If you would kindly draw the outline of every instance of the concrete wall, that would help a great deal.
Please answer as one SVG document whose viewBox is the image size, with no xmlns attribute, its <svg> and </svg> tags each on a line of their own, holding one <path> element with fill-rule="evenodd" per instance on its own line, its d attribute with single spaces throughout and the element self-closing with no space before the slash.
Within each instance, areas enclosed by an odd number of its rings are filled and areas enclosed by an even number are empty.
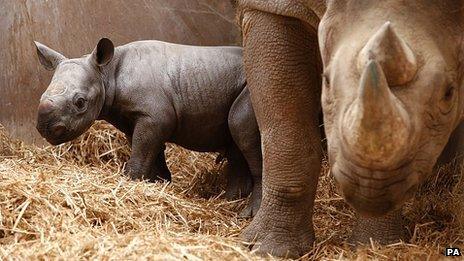
<svg viewBox="0 0 464 261">
<path fill-rule="evenodd" d="M 109 37 L 117 45 L 137 40 L 154 39 L 178 43 L 198 45 L 239 45 L 239 33 L 235 24 L 233 8 L 228 0 L 0 0 L 0 122 L 14 136 L 29 142 L 41 143 L 42 141 L 35 129 L 37 104 L 40 96 L 48 84 L 52 74 L 41 67 L 36 56 L 33 40 L 41 42 L 63 53 L 68 57 L 77 57 L 90 52 L 101 37 Z"/>
</svg>

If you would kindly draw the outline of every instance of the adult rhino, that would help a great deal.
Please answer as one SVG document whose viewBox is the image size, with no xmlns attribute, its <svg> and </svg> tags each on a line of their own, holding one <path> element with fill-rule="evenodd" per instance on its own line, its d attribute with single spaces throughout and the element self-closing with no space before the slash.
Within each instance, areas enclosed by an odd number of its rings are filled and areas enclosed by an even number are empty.
<svg viewBox="0 0 464 261">
<path fill-rule="evenodd" d="M 310 249 L 315 239 L 312 220 L 313 204 L 320 170 L 321 152 L 318 115 L 322 106 L 331 169 L 339 188 L 347 202 L 354 207 L 359 216 L 352 237 L 357 242 L 367 242 L 370 238 L 385 243 L 403 238 L 399 211 L 404 201 L 413 195 L 417 188 L 429 174 L 452 134 L 454 149 L 462 149 L 462 129 L 456 129 L 464 117 L 462 74 L 462 35 L 463 1 L 410 1 L 397 0 L 374 1 L 352 0 L 313 1 L 309 0 L 238 0 L 238 18 L 243 32 L 244 58 L 249 90 L 262 138 L 263 162 L 263 198 L 261 207 L 251 224 L 242 233 L 243 239 L 259 243 L 254 245 L 258 252 L 284 256 L 300 256 Z M 445 155 L 451 157 L 456 153 L 448 150 Z"/>
</svg>

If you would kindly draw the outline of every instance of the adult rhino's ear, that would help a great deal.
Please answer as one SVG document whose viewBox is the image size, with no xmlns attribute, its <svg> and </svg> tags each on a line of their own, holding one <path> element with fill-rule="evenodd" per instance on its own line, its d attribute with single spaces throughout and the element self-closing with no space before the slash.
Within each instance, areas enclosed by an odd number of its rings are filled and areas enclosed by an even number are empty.
<svg viewBox="0 0 464 261">
<path fill-rule="evenodd" d="M 36 48 L 37 54 L 39 58 L 40 63 L 48 70 L 52 70 L 56 69 L 56 68 L 60 62 L 66 59 L 66 57 L 58 52 L 38 42 L 34 41 Z"/>
<path fill-rule="evenodd" d="M 112 60 L 114 53 L 114 46 L 111 40 L 107 38 L 104 38 L 100 39 L 97 45 L 93 51 L 90 57 L 94 63 L 98 66 L 103 66 L 107 64 Z"/>
</svg>

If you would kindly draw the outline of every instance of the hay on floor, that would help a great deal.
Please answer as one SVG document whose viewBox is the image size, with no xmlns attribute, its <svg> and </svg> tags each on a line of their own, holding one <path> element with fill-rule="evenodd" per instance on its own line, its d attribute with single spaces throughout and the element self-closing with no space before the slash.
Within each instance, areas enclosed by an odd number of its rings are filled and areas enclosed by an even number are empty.
<svg viewBox="0 0 464 261">
<path fill-rule="evenodd" d="M 69 259 L 133 259 L 137 258 L 207 260 L 232 259 L 241 260 L 245 259 L 256 260 L 262 259 L 246 249 L 237 236 L 249 221 L 237 217 L 237 213 L 244 207 L 246 200 L 228 202 L 221 197 L 225 181 L 220 174 L 223 164 L 215 164 L 216 154 L 191 152 L 174 145 L 168 145 L 167 154 L 168 165 L 173 174 L 173 184 L 138 182 L 131 181 L 121 175 L 123 166 L 129 155 L 129 148 L 122 134 L 105 124 L 98 123 L 77 140 L 57 147 L 38 148 L 10 139 L 2 128 L 0 132 L 0 257 L 6 259 L 12 258 L 41 259 L 59 258 Z M 354 222 L 354 212 L 348 207 L 337 193 L 326 166 L 321 175 L 315 208 L 314 221 L 317 239 L 313 249 L 303 259 L 402 259 L 434 259 L 443 257 L 444 246 L 464 247 L 464 236 L 461 229 L 464 218 L 462 197 L 464 193 L 460 178 L 461 170 L 450 165 L 440 170 L 437 178 L 432 179 L 405 208 L 406 221 L 412 238 L 410 242 L 384 246 L 373 244 L 353 250 L 345 243 Z"/>
</svg>

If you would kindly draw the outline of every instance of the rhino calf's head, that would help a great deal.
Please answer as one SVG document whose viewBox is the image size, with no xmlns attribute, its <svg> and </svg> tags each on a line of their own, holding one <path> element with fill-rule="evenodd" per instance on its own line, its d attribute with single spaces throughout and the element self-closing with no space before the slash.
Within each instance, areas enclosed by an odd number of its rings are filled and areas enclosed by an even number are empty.
<svg viewBox="0 0 464 261">
<path fill-rule="evenodd" d="M 90 55 L 74 59 L 68 59 L 63 55 L 40 43 L 35 42 L 40 63 L 48 70 L 55 70 L 54 74 L 50 84 L 42 96 L 38 107 L 37 130 L 50 144 L 57 145 L 75 139 L 89 128 L 99 115 L 104 103 L 105 97 L 105 88 L 102 82 L 102 75 L 101 71 L 102 67 L 109 63 L 113 57 L 114 49 L 112 42 L 108 39 L 102 38 Z"/>
<path fill-rule="evenodd" d="M 320 24 L 319 37 L 324 69 L 322 102 L 331 169 L 340 190 L 347 201 L 361 214 L 371 216 L 382 215 L 401 206 L 414 192 L 431 171 L 452 132 L 463 117 L 462 97 L 463 93 L 461 59 L 459 55 L 461 36 L 458 13 L 454 1 L 414 1 L 414 4 L 399 0 L 375 1 L 347 0 L 328 1 L 328 9 Z"/>
</svg>

